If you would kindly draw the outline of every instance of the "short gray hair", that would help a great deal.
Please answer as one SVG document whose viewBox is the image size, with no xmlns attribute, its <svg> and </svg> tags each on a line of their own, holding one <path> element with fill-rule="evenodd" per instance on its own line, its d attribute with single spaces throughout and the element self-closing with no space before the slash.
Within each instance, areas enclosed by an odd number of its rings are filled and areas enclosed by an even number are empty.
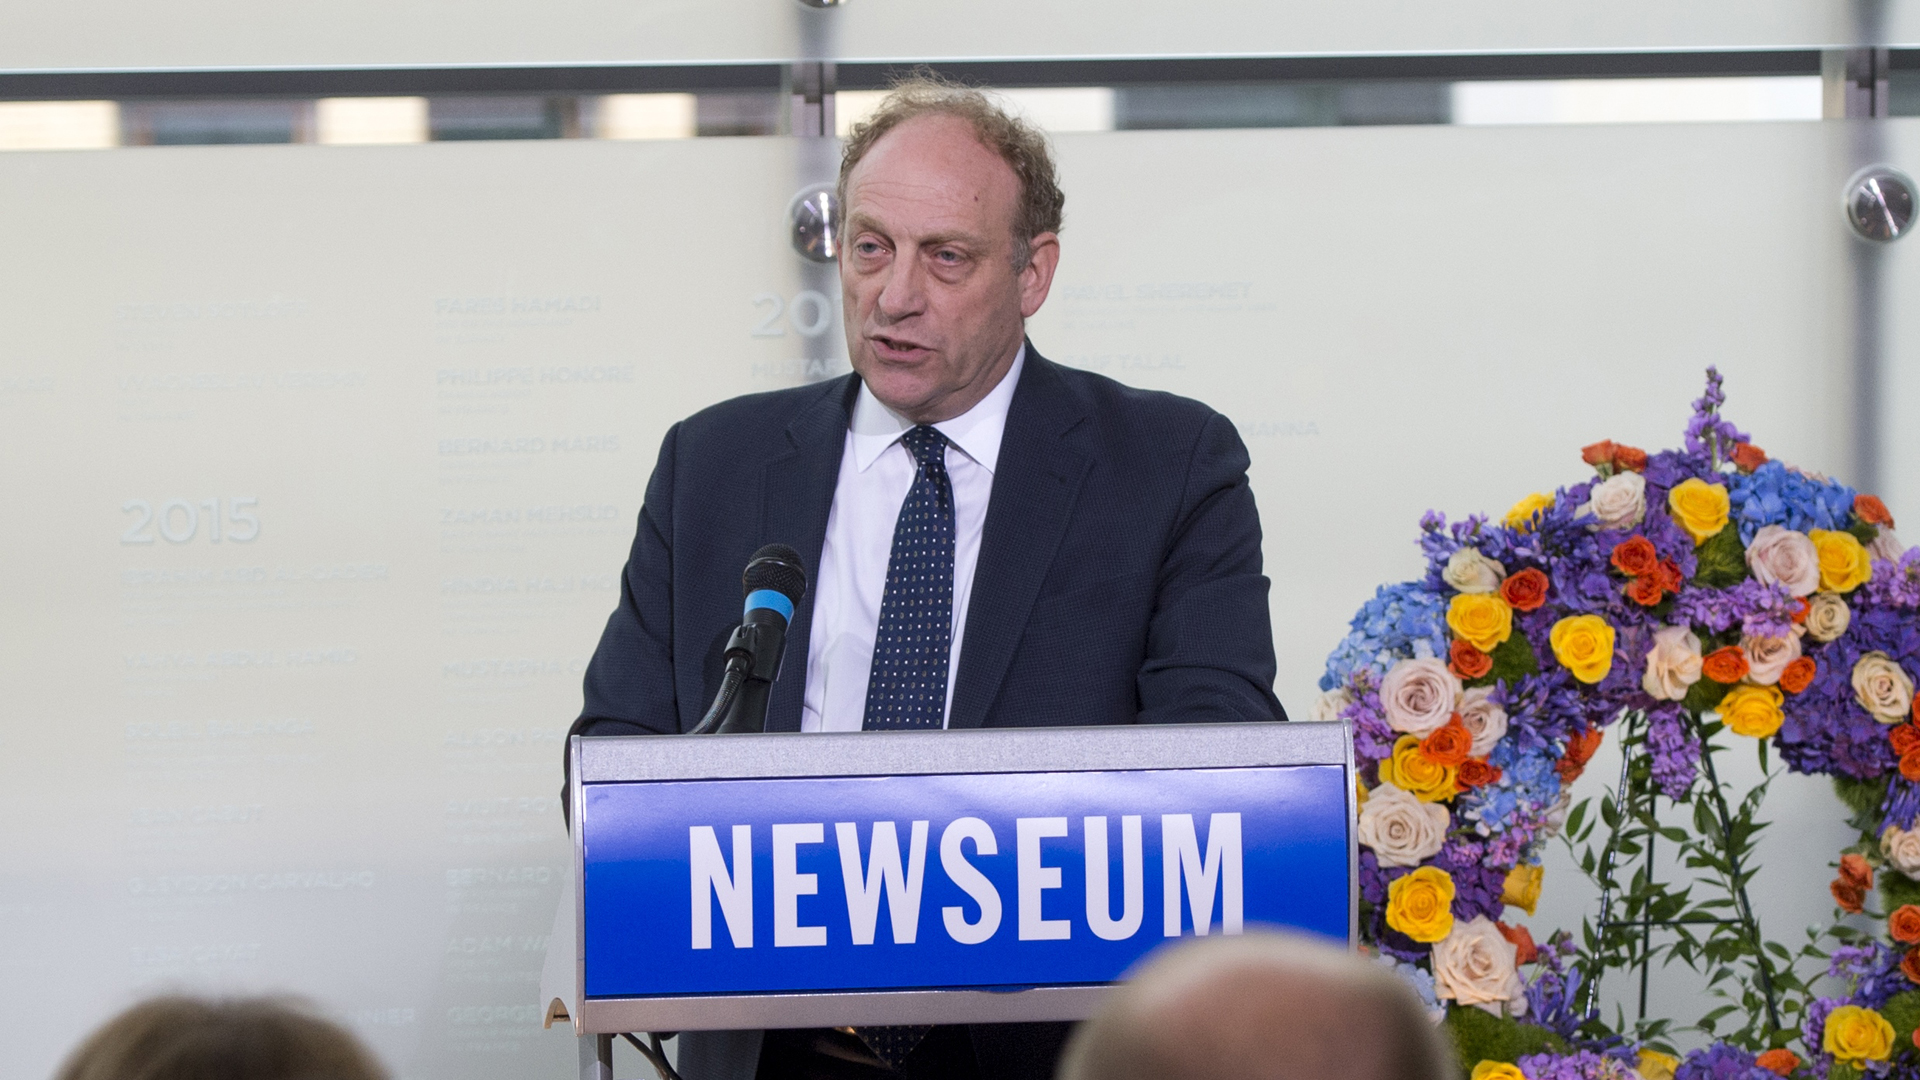
<svg viewBox="0 0 1920 1080">
<path fill-rule="evenodd" d="M 845 208 L 849 175 L 880 138 L 907 121 L 926 115 L 952 116 L 968 123 L 981 143 L 998 154 L 1013 171 L 1021 189 L 1012 227 L 1015 270 L 1025 268 L 1031 257 L 1031 239 L 1043 233 L 1061 230 L 1065 197 L 1057 183 L 1057 171 L 1046 136 L 1037 127 L 1008 112 L 982 90 L 950 81 L 923 70 L 896 83 L 871 116 L 853 126 L 843 151 L 836 192 L 837 203 Z"/>
</svg>

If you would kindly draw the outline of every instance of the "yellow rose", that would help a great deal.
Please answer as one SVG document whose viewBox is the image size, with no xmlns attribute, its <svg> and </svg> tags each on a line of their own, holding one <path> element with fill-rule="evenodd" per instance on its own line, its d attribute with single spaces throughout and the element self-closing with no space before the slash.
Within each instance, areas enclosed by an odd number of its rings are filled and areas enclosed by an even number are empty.
<svg viewBox="0 0 1920 1080">
<path fill-rule="evenodd" d="M 1363 782 L 1356 776 L 1355 781 L 1355 785 L 1357 798 L 1356 803 L 1356 808 L 1364 808 L 1367 802 L 1369 792 Z"/>
<path fill-rule="evenodd" d="M 1717 709 L 1728 728 L 1738 734 L 1756 738 L 1766 738 L 1775 734 L 1782 724 L 1784 696 L 1777 687 L 1741 683 L 1725 694 Z"/>
<path fill-rule="evenodd" d="M 1658 1051 L 1642 1048 L 1638 1053 L 1636 1071 L 1643 1080 L 1674 1080 L 1679 1063 L 1679 1058 Z"/>
<path fill-rule="evenodd" d="M 1426 865 L 1389 883 L 1386 917 L 1389 926 L 1417 942 L 1432 943 L 1445 939 L 1452 931 L 1454 920 L 1450 906 L 1455 894 L 1455 884 L 1448 873 Z"/>
<path fill-rule="evenodd" d="M 1512 608 L 1498 593 L 1459 593 L 1452 598 L 1447 615 L 1447 623 L 1457 637 L 1467 641 L 1482 653 L 1490 653 L 1512 635 Z"/>
<path fill-rule="evenodd" d="M 1421 750 L 1421 740 L 1416 736 L 1404 735 L 1396 741 L 1392 757 L 1379 763 L 1379 780 L 1405 790 L 1423 802 L 1434 802 L 1451 798 L 1456 792 L 1456 768 L 1436 763 Z"/>
<path fill-rule="evenodd" d="M 1537 902 L 1541 894 L 1544 870 L 1544 866 L 1520 864 L 1513 867 L 1507 874 L 1503 884 L 1502 903 L 1523 909 L 1529 916 L 1534 915 Z"/>
<path fill-rule="evenodd" d="M 1693 538 L 1697 545 L 1724 529 L 1729 519 L 1730 502 L 1726 486 L 1719 484 L 1709 484 L 1697 478 L 1689 478 L 1669 491 L 1668 502 L 1675 519 Z"/>
<path fill-rule="evenodd" d="M 1527 1080 L 1524 1073 L 1512 1063 L 1489 1060 L 1481 1060 L 1472 1070 L 1469 1080 Z"/>
<path fill-rule="evenodd" d="M 1871 576 L 1871 555 L 1852 534 L 1843 531 L 1811 530 L 1809 534 L 1818 557 L 1821 591 L 1844 594 L 1867 582 Z"/>
<path fill-rule="evenodd" d="M 1877 1011 L 1853 1005 L 1844 1005 L 1834 1009 L 1827 1017 L 1822 1042 L 1823 1051 L 1858 1069 L 1866 1060 L 1885 1060 L 1890 1056 L 1894 1034 L 1892 1026 Z"/>
<path fill-rule="evenodd" d="M 1550 631 L 1550 644 L 1556 659 L 1582 682 L 1596 684 L 1606 677 L 1612 666 L 1615 637 L 1614 629 L 1599 616 L 1584 614 L 1561 619 Z"/>
<path fill-rule="evenodd" d="M 1535 518 L 1542 512 L 1554 506 L 1555 498 L 1552 494 L 1534 493 L 1523 498 L 1506 513 L 1504 523 L 1508 528 L 1527 533 L 1532 530 Z"/>
</svg>

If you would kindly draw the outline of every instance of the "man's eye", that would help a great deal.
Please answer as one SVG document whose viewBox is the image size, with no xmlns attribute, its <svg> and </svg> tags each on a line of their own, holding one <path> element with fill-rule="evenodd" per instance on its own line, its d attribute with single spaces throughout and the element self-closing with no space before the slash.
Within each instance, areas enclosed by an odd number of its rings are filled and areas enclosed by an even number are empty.
<svg viewBox="0 0 1920 1080">
<path fill-rule="evenodd" d="M 962 256 L 958 252 L 948 249 L 944 249 L 935 253 L 935 258 L 942 262 L 951 264 L 961 262 Z"/>
<path fill-rule="evenodd" d="M 854 248 L 856 252 L 864 256 L 868 256 L 877 254 L 882 250 L 878 243 L 871 241 L 860 241 L 855 244 Z"/>
</svg>

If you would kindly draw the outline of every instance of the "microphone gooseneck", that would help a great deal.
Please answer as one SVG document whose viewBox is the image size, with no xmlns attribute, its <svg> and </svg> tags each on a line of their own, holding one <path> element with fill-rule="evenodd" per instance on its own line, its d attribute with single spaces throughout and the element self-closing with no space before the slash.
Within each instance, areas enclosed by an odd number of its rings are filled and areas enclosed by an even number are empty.
<svg viewBox="0 0 1920 1080">
<path fill-rule="evenodd" d="M 691 734 L 762 732 L 771 686 L 778 676 L 784 651 L 785 635 L 797 605 L 806 592 L 807 580 L 799 553 L 785 544 L 770 544 L 759 549 L 748 562 L 742 577 L 744 600 L 743 621 L 728 640 L 724 653 L 725 665 L 721 686 L 710 709 Z"/>
</svg>

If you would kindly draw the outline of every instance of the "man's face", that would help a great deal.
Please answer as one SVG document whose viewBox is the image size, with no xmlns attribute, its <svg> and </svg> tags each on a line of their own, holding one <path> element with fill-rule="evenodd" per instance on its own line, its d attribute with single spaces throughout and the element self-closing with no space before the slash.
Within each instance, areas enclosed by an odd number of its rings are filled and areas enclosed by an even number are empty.
<svg viewBox="0 0 1920 1080">
<path fill-rule="evenodd" d="M 1008 163 L 980 142 L 967 121 L 937 114 L 910 119 L 878 140 L 847 177 L 846 242 L 839 265 L 851 364 L 880 402 L 920 424 L 960 416 L 987 395 L 1009 368 L 1022 340 L 1024 322 L 1045 300 L 1058 257 L 1057 238 L 1048 232 L 1033 239 L 1030 264 L 1017 272 L 1012 263 L 1019 182 Z"/>
</svg>

